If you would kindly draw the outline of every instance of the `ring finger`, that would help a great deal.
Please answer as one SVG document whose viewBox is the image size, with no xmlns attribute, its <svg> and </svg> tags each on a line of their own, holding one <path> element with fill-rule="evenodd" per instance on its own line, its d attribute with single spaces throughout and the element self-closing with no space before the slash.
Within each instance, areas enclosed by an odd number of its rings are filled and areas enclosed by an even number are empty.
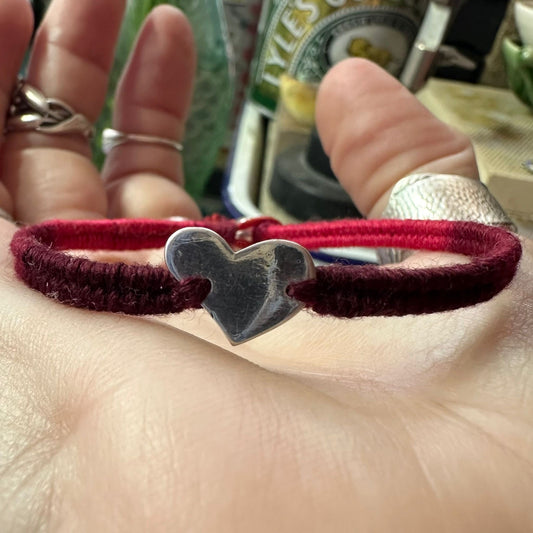
<svg viewBox="0 0 533 533">
<path fill-rule="evenodd" d="M 193 34 L 190 26 L 182 11 L 164 5 L 154 8 L 142 28 L 133 52 L 117 89 L 113 122 L 114 127 L 123 133 L 141 135 L 174 141 L 182 140 L 191 99 L 196 65 Z M 176 215 L 194 218 L 199 216 L 198 208 L 183 189 L 183 174 L 181 153 L 173 147 L 159 143 L 146 143 L 128 142 L 113 148 L 108 156 L 103 175 L 108 188 L 109 215 L 113 217 L 168 217 Z"/>
<path fill-rule="evenodd" d="M 36 36 L 27 76 L 28 82 L 43 92 L 46 96 L 61 100 L 93 123 L 98 116 L 105 99 L 109 71 L 113 60 L 114 48 L 126 0 L 76 0 L 53 0 Z M 33 222 L 51 217 L 72 218 L 88 218 L 105 216 L 107 208 L 105 192 L 98 173 L 91 160 L 88 140 L 81 134 L 53 135 L 35 132 L 17 132 L 8 134 L 4 148 L 3 167 L 4 182 L 13 197 L 15 217 L 23 222 Z"/>
</svg>

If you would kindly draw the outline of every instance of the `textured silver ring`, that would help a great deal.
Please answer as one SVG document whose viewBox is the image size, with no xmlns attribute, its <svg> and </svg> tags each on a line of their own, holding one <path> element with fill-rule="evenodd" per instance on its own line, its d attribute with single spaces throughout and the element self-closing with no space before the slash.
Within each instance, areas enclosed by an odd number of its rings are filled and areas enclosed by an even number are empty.
<svg viewBox="0 0 533 533">
<path fill-rule="evenodd" d="M 102 134 L 102 150 L 105 154 L 109 154 L 115 147 L 128 143 L 140 143 L 157 145 L 173 149 L 179 152 L 183 152 L 183 145 L 180 143 L 171 139 L 144 134 L 125 133 L 111 128 L 105 128 Z"/>
<path fill-rule="evenodd" d="M 387 205 L 381 218 L 432 220 L 471 221 L 489 225 L 502 227 L 511 231 L 516 231 L 516 227 L 512 221 L 484 184 L 477 180 L 456 175 L 430 174 L 412 174 L 400 180 L 393 188 Z M 378 250 L 378 257 L 381 264 L 401 262 L 413 252 L 409 250 L 386 248 Z"/>
<path fill-rule="evenodd" d="M 89 138 L 94 135 L 94 128 L 91 122 L 83 115 L 77 112 L 67 104 L 59 99 L 46 97 L 40 90 L 29 84 L 23 79 L 19 79 L 11 100 L 6 119 L 5 132 L 36 131 L 53 135 L 79 134 Z"/>
</svg>

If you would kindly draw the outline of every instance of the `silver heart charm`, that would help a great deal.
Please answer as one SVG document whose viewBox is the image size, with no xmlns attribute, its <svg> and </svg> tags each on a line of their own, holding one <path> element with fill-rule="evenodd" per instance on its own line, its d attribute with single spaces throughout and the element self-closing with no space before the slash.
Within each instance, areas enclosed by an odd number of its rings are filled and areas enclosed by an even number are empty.
<svg viewBox="0 0 533 533">
<path fill-rule="evenodd" d="M 236 345 L 251 339 L 279 325 L 295 314 L 303 306 L 300 302 L 288 296 L 286 290 L 289 284 L 314 278 L 316 274 L 312 257 L 306 249 L 293 242 L 281 240 L 270 240 L 255 244 L 237 252 L 233 251 L 222 237 L 210 229 L 190 227 L 179 230 L 170 237 L 165 247 L 165 261 L 171 273 L 179 280 L 195 276 L 209 279 L 211 283 L 211 292 L 202 304 L 220 326 L 232 344 Z"/>
</svg>

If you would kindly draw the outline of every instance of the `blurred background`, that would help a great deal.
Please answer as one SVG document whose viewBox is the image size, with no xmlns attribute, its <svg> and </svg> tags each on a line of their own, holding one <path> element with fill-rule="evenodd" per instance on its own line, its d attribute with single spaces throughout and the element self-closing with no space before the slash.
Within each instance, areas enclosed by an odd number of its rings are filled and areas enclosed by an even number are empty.
<svg viewBox="0 0 533 533">
<path fill-rule="evenodd" d="M 320 78 L 335 62 L 349 56 L 363 56 L 375 61 L 400 79 L 434 114 L 471 136 L 478 154 L 482 178 L 512 217 L 522 223 L 533 222 L 533 116 L 527 99 L 533 78 L 533 66 L 509 66 L 510 59 L 502 53 L 506 39 L 516 45 L 523 57 L 524 50 L 515 24 L 515 0 L 348 0 L 344 2 L 276 0 L 176 0 L 165 2 L 154 0 L 130 0 L 117 49 L 107 104 L 97 128 L 108 126 L 113 104 L 113 90 L 136 33 L 150 9 L 163 2 L 183 8 L 193 25 L 199 56 L 195 96 L 187 127 L 184 156 L 187 187 L 206 213 L 219 212 L 233 216 L 270 215 L 285 221 L 359 215 L 340 189 L 314 129 L 314 99 Z M 32 0 L 37 21 L 41 20 L 49 0 Z M 94 160 L 99 166 L 103 158 L 97 137 L 94 147 Z"/>
</svg>

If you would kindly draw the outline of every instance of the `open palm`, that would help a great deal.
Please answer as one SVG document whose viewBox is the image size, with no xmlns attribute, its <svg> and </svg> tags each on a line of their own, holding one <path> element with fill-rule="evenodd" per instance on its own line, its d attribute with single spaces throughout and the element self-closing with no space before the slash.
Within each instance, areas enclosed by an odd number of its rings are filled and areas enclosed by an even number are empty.
<svg viewBox="0 0 533 533">
<path fill-rule="evenodd" d="M 0 326 L 0 531 L 185 531 L 212 532 L 311 531 L 324 532 L 529 531 L 533 526 L 530 496 L 533 486 L 532 386 L 533 272 L 531 243 L 524 240 L 524 257 L 513 285 L 490 302 L 459 311 L 419 317 L 336 320 L 303 313 L 274 331 L 232 350 L 206 314 L 198 311 L 161 319 L 94 313 L 62 306 L 25 287 L 15 278 L 8 246 L 15 226 L 1 221 Z M 415 169 L 477 176 L 470 142 L 433 118 L 396 81 L 368 62 L 351 60 L 333 67 L 321 86 L 317 117 L 320 132 L 336 173 L 363 213 L 378 217 L 391 185 Z M 19 133 L 7 135 L 0 151 L 0 206 L 25 223 L 54 217 L 87 218 L 110 216 L 198 216 L 198 210 L 182 190 L 179 155 L 152 147 L 116 148 L 100 177 L 90 161 L 87 143 L 80 138 Z M 31 82 L 94 119 L 103 103 L 106 78 L 125 1 L 93 0 L 55 0 L 37 39 L 28 77 Z M 181 13 L 163 6 L 149 18 L 118 94 L 115 127 L 180 140 L 191 91 L 194 62 L 191 31 Z M 0 116 L 4 116 L 31 27 L 29 6 L 16 0 L 2 0 L 0 7 Z M 415 266 L 450 261 L 440 254 L 417 253 L 407 261 Z M 157 102 L 149 80 L 158 80 Z"/>
</svg>

